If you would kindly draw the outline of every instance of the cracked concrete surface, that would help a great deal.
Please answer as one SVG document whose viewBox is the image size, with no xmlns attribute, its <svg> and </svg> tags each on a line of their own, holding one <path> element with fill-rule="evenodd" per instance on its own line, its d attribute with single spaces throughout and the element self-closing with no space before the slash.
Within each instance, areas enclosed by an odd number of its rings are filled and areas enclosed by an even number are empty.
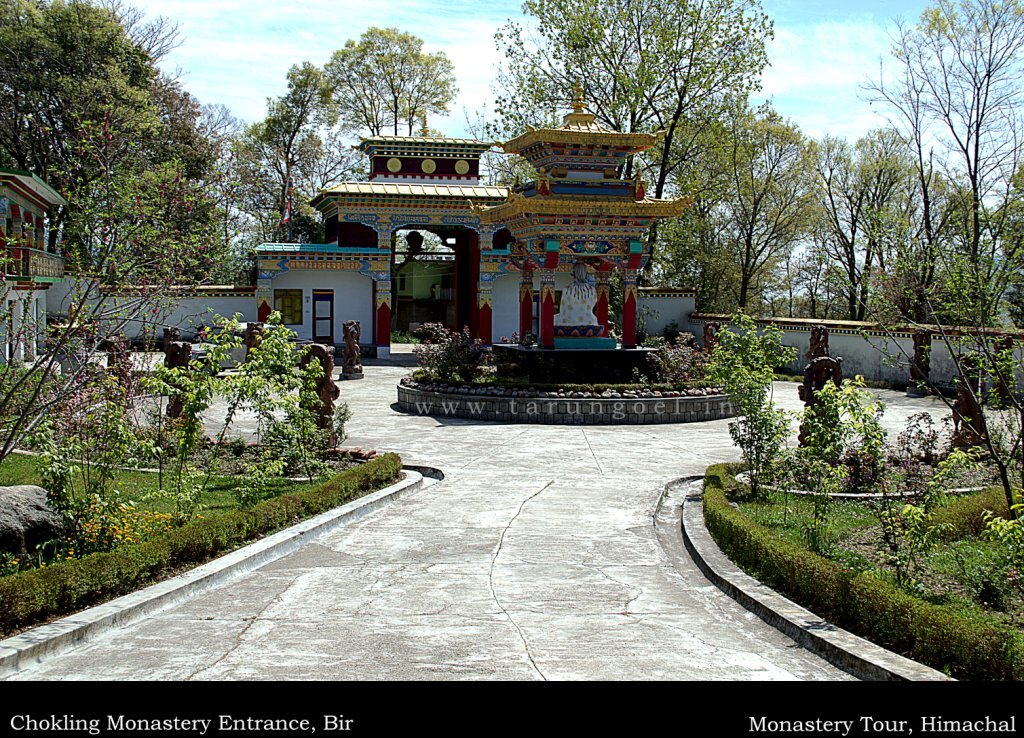
<svg viewBox="0 0 1024 738">
<path fill-rule="evenodd" d="M 398 451 L 407 463 L 441 467 L 446 480 L 411 494 L 355 524 L 331 532 L 298 551 L 222 587 L 121 629 L 16 675 L 20 679 L 634 679 L 786 680 L 850 678 L 760 621 L 708 582 L 688 559 L 677 570 L 660 543 L 653 519 L 662 488 L 672 479 L 702 473 L 707 464 L 737 458 L 724 420 L 695 425 L 576 427 L 475 424 L 467 420 L 403 416 L 392 409 L 397 381 L 407 369 L 368 366 L 365 380 L 338 385 L 354 412 L 349 444 Z M 895 393 L 882 393 L 890 403 L 889 422 L 893 424 L 924 408 L 944 412 L 933 400 L 908 400 Z M 797 408 L 795 384 L 776 386 L 777 400 Z"/>
</svg>

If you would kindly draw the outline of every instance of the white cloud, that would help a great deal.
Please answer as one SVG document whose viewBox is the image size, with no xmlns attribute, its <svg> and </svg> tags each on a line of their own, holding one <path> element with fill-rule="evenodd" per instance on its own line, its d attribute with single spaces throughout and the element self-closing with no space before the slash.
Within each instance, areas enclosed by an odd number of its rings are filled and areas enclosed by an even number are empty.
<svg viewBox="0 0 1024 738">
<path fill-rule="evenodd" d="M 308 0 L 297 10 L 269 0 L 207 0 L 136 0 L 135 4 L 151 15 L 164 15 L 179 22 L 184 43 L 163 62 L 167 69 L 181 68 L 187 89 L 205 103 L 224 103 L 237 115 L 252 122 L 264 116 L 266 97 L 283 94 L 288 67 L 306 60 L 321 65 L 349 39 L 355 39 L 371 26 L 394 26 L 424 38 L 427 51 L 444 51 L 452 61 L 461 92 L 448 118 L 431 122 L 432 127 L 443 127 L 455 135 L 464 131 L 463 109 L 478 110 L 490 100 L 490 84 L 498 60 L 492 34 L 507 18 L 520 15 L 517 2 L 477 3 L 467 0 L 449 0 L 444 3 L 425 3 L 412 0 L 375 0 L 371 2 Z"/>
<path fill-rule="evenodd" d="M 828 134 L 855 138 L 885 123 L 867 100 L 869 96 L 863 88 L 868 81 L 878 76 L 880 60 L 889 56 L 890 44 L 887 27 L 868 16 L 841 21 L 829 21 L 806 25 L 777 27 L 775 38 L 769 48 L 770 67 L 764 72 L 762 97 L 770 99 L 779 113 L 796 121 L 807 134 L 817 137 Z"/>
<path fill-rule="evenodd" d="M 348 39 L 358 38 L 369 26 L 394 26 L 422 37 L 428 51 L 444 51 L 453 62 L 460 92 L 448 116 L 429 123 L 453 135 L 465 135 L 465 113 L 493 107 L 491 84 L 499 60 L 492 35 L 509 17 L 522 21 L 519 0 L 500 0 L 486 3 L 469 0 L 307 0 L 300 6 L 291 8 L 272 0 L 131 0 L 152 15 L 164 14 L 180 23 L 184 43 L 163 63 L 167 69 L 181 68 L 186 88 L 205 103 L 223 103 L 244 120 L 258 120 L 264 115 L 266 98 L 284 93 L 288 67 L 306 60 L 321 65 Z M 879 59 L 888 55 L 887 22 L 863 9 L 852 11 L 842 5 L 833 12 L 810 0 L 766 0 L 767 11 L 776 15 L 776 36 L 769 48 L 770 65 L 763 77 L 763 97 L 770 98 L 779 112 L 797 122 L 811 136 L 827 133 L 856 137 L 884 122 L 862 98 L 861 86 L 870 74 L 877 74 Z M 925 0 L 888 0 L 895 5 L 919 5 Z M 876 7 L 887 16 L 889 8 Z"/>
</svg>

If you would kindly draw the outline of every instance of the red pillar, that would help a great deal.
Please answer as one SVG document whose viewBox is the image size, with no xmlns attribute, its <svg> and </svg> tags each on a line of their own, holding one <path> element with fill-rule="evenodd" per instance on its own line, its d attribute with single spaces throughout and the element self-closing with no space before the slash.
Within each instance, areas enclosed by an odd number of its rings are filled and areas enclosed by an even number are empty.
<svg viewBox="0 0 1024 738">
<path fill-rule="evenodd" d="M 472 338 L 482 338 L 481 333 L 480 299 L 479 292 L 480 258 L 480 242 L 479 233 L 471 230 L 466 232 L 466 238 L 468 254 L 469 276 L 468 282 L 470 291 L 469 299 L 470 308 L 469 325 Z"/>
<path fill-rule="evenodd" d="M 622 348 L 636 348 L 637 327 L 638 307 L 637 271 L 632 269 L 626 269 L 624 273 L 623 286 L 624 292 L 623 297 L 622 320 Z"/>
<path fill-rule="evenodd" d="M 555 303 L 555 273 L 553 269 L 543 269 L 541 273 L 540 288 L 540 333 L 539 342 L 542 349 L 554 349 L 554 325 Z"/>
<path fill-rule="evenodd" d="M 533 270 L 524 267 L 521 274 L 521 280 L 519 298 L 519 331 L 520 343 L 524 340 L 527 335 L 533 332 Z"/>
</svg>

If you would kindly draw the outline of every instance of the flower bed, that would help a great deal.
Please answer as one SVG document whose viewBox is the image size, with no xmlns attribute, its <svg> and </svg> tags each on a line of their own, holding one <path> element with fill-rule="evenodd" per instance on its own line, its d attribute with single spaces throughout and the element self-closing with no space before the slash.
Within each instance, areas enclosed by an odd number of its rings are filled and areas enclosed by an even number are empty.
<svg viewBox="0 0 1024 738">
<path fill-rule="evenodd" d="M 64 615 L 132 591 L 184 568 L 190 568 L 279 529 L 366 495 L 397 480 L 401 471 L 401 460 L 396 454 L 388 454 L 342 472 L 321 484 L 294 494 L 285 494 L 260 503 L 249 509 L 239 509 L 208 518 L 201 518 L 152 539 L 10 575 L 0 578 L 0 633 L 5 635 L 51 618 Z"/>
<path fill-rule="evenodd" d="M 864 529 L 855 510 L 844 516 L 852 546 L 837 549 L 828 557 L 813 553 L 787 532 L 797 514 L 787 504 L 785 526 L 764 525 L 747 514 L 747 502 L 740 499 L 739 510 L 734 507 L 739 486 L 734 476 L 740 465 L 723 464 L 709 467 L 705 477 L 704 514 L 709 531 L 722 550 L 749 574 L 808 608 L 826 620 L 960 679 L 1024 679 L 1024 638 L 1012 618 L 1000 618 L 970 606 L 955 593 L 921 590 L 918 595 L 896 585 L 884 569 L 857 557 L 855 531 Z M 985 508 L 999 513 L 999 494 L 985 493 L 955 500 L 938 512 L 948 524 L 947 537 L 956 540 L 976 534 Z"/>
</svg>

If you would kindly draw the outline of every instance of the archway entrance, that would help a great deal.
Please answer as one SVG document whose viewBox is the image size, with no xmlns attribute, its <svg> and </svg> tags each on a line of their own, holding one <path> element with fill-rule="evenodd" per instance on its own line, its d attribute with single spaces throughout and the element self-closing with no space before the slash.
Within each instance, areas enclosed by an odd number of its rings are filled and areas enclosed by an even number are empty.
<svg viewBox="0 0 1024 738">
<path fill-rule="evenodd" d="M 393 280 L 395 303 L 392 329 L 400 334 L 414 332 L 425 323 L 441 323 L 455 331 L 468 327 L 474 337 L 479 337 L 478 283 L 480 278 L 480 237 L 474 229 L 459 226 L 409 225 L 396 229 L 394 243 L 395 264 Z"/>
</svg>

